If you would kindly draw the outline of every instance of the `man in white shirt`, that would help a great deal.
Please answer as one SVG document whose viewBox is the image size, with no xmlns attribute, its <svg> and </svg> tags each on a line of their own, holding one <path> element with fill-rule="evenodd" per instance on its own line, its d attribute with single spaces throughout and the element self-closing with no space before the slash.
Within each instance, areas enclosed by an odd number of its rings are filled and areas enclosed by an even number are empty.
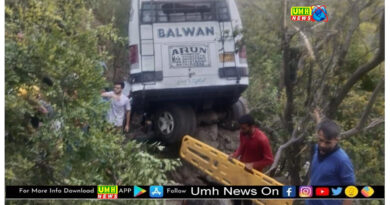
<svg viewBox="0 0 390 205">
<path fill-rule="evenodd" d="M 110 108 L 107 114 L 107 121 L 115 126 L 118 130 L 122 130 L 123 126 L 123 124 L 126 114 L 126 121 L 124 129 L 125 132 L 129 132 L 130 128 L 130 115 L 131 107 L 129 98 L 125 95 L 121 93 L 124 87 L 124 82 L 116 82 L 114 85 L 114 91 L 108 92 L 102 92 L 101 96 L 107 98 L 109 98 L 111 103 Z"/>
</svg>

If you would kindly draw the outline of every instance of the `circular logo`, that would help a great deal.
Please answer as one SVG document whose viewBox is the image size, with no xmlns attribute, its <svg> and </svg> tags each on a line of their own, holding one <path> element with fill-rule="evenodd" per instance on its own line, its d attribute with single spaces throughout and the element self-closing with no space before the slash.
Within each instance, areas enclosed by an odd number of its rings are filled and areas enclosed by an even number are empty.
<svg viewBox="0 0 390 205">
<path fill-rule="evenodd" d="M 312 17 L 315 21 L 320 22 L 327 19 L 327 11 L 325 6 L 313 6 L 312 9 Z"/>
<path fill-rule="evenodd" d="M 367 198 L 372 196 L 374 194 L 374 190 L 373 188 L 369 186 L 365 186 L 361 191 L 361 194 L 365 197 Z"/>
<path fill-rule="evenodd" d="M 357 196 L 358 195 L 358 191 L 357 187 L 353 186 L 349 186 L 347 187 L 346 187 L 345 191 L 345 195 L 348 197 L 352 198 Z"/>
</svg>

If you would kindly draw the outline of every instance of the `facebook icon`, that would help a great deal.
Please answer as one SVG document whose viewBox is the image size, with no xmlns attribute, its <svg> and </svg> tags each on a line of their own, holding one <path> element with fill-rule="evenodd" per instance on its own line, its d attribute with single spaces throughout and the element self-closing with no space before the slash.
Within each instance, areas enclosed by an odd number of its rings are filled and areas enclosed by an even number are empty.
<svg viewBox="0 0 390 205">
<path fill-rule="evenodd" d="M 296 197 L 296 187 L 294 186 L 283 186 L 283 197 L 286 198 L 292 198 Z"/>
</svg>

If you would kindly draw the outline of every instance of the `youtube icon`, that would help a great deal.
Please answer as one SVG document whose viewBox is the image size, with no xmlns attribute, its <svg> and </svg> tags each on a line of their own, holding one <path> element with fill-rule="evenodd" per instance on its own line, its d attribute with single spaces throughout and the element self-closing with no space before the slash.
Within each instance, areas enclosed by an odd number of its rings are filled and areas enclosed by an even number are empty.
<svg viewBox="0 0 390 205">
<path fill-rule="evenodd" d="M 325 197 L 330 195 L 330 191 L 328 187 L 317 187 L 315 190 L 315 192 L 316 196 L 321 197 Z"/>
</svg>

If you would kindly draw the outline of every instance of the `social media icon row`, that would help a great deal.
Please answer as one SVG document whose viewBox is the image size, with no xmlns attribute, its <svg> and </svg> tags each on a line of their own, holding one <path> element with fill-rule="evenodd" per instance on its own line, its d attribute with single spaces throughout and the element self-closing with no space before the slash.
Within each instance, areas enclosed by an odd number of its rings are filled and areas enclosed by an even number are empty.
<svg viewBox="0 0 390 205">
<path fill-rule="evenodd" d="M 315 190 L 315 196 L 318 197 L 327 197 L 331 196 L 335 197 L 340 196 L 341 192 L 342 194 L 343 188 L 341 187 L 331 187 L 333 188 L 325 187 L 316 187 Z M 299 189 L 299 197 L 304 198 L 309 198 L 313 197 L 313 187 L 311 186 L 300 186 Z M 292 198 L 296 197 L 296 187 L 294 186 L 283 186 L 283 192 L 282 196 L 285 198 Z M 346 187 L 344 192 L 347 197 L 352 198 L 356 197 L 357 196 L 359 192 L 357 187 L 355 186 L 350 186 Z M 360 193 L 367 198 L 372 196 L 374 194 L 374 190 L 373 188 L 369 186 L 364 186 Z"/>
<path fill-rule="evenodd" d="M 162 198 L 164 194 L 163 187 L 164 186 L 150 186 L 149 189 L 149 197 L 152 198 Z M 138 197 L 146 193 L 148 191 L 138 186 L 134 186 L 134 197 Z"/>
</svg>

